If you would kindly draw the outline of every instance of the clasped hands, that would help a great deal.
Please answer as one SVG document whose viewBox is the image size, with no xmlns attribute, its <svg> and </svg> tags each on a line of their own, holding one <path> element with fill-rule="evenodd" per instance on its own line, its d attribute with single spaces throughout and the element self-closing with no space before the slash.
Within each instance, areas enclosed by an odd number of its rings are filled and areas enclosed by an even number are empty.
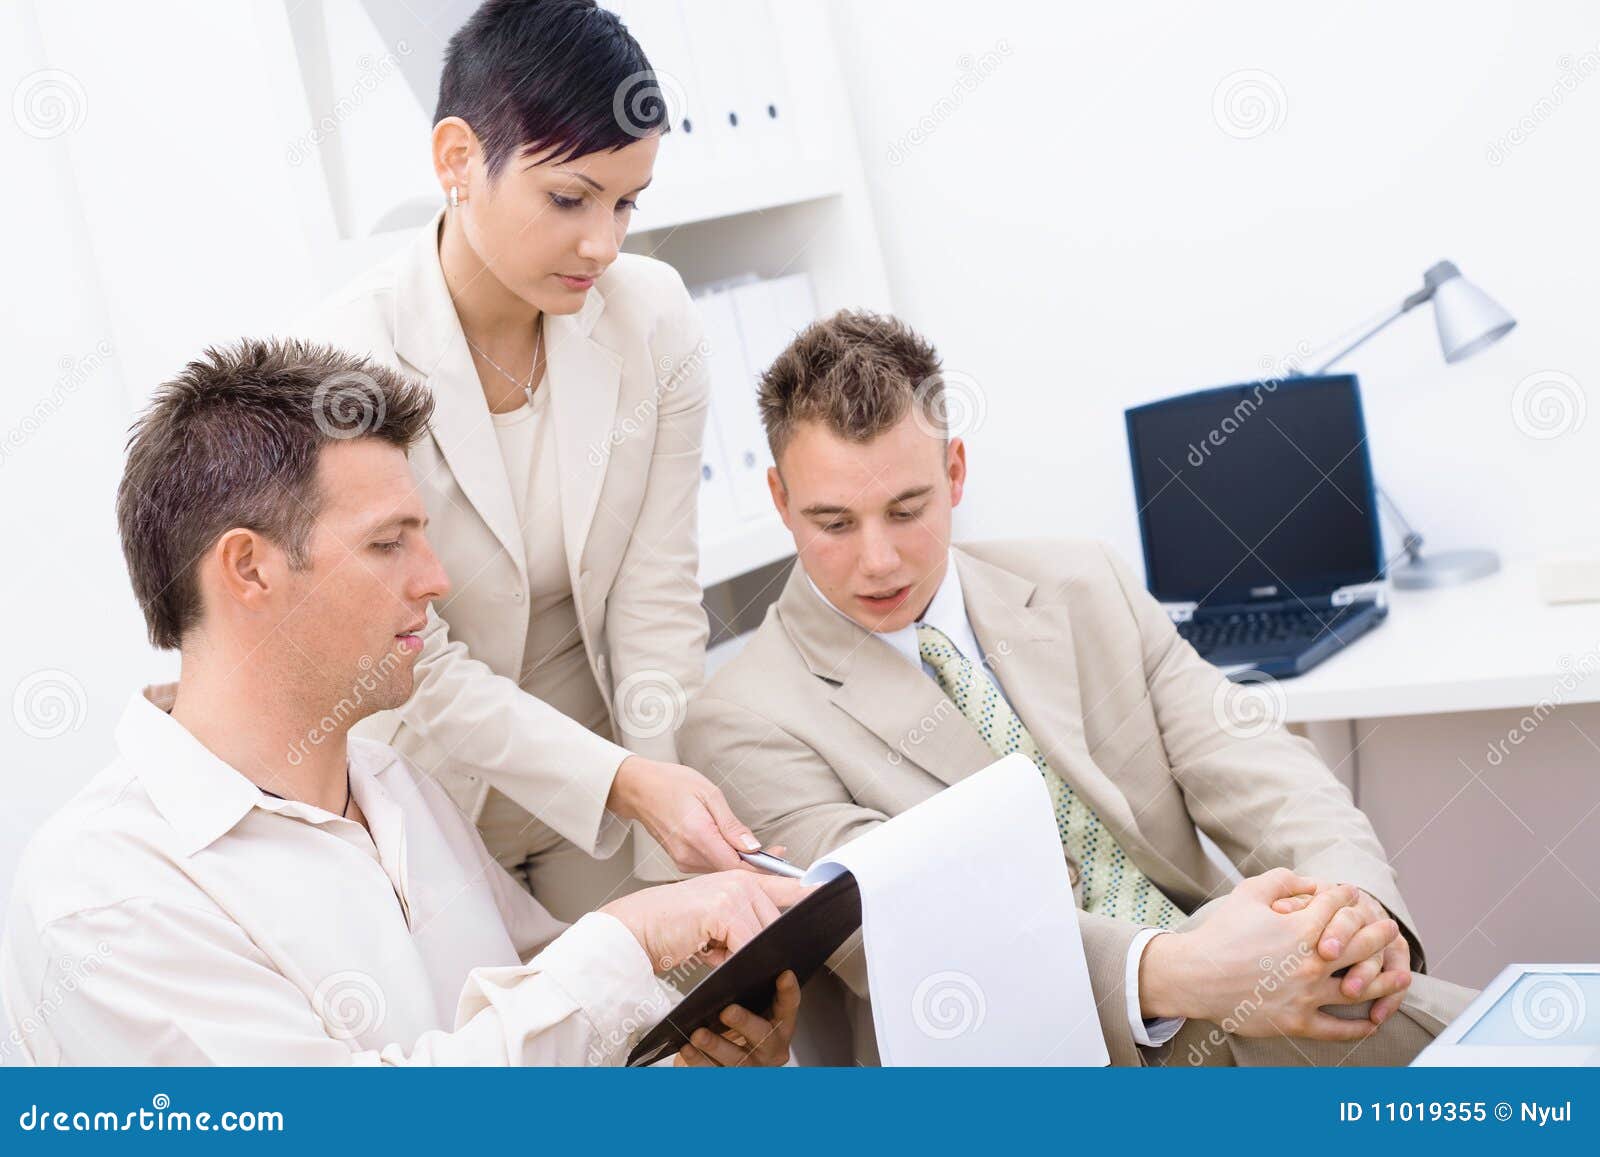
<svg viewBox="0 0 1600 1157">
<path fill-rule="evenodd" d="M 1209 1020 L 1238 1035 L 1248 1037 L 1283 1036 L 1354 1042 L 1371 1035 L 1399 1006 L 1411 981 L 1410 948 L 1397 922 L 1376 899 L 1353 885 L 1332 883 L 1279 868 L 1248 879 L 1210 907 L 1197 927 L 1150 940 L 1139 966 L 1140 1007 L 1146 1017 L 1185 1017 Z M 1345 1018 L 1323 1011 L 1327 1006 L 1350 1005 L 1372 1000 L 1367 1018 Z"/>
</svg>

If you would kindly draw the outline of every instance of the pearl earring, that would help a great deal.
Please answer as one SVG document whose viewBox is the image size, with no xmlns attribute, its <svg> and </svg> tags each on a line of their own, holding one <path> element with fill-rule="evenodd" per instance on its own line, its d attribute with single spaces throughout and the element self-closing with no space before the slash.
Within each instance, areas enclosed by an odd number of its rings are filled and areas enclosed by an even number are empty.
<svg viewBox="0 0 1600 1157">
<path fill-rule="evenodd" d="M 449 202 L 452 209 L 459 207 L 460 202 L 459 189 L 455 186 L 451 186 L 449 193 Z"/>
</svg>

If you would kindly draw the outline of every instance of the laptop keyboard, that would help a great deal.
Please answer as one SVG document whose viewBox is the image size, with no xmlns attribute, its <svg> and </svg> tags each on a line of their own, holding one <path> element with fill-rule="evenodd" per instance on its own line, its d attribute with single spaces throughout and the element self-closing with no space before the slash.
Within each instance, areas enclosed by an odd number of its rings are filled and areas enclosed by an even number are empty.
<svg viewBox="0 0 1600 1157">
<path fill-rule="evenodd" d="M 1223 650 L 1250 650 L 1264 653 L 1294 650 L 1327 632 L 1334 632 L 1369 607 L 1367 602 L 1357 602 L 1317 612 L 1306 608 L 1266 611 L 1243 611 L 1207 614 L 1176 624 L 1178 633 L 1190 642 L 1202 657 Z"/>
</svg>

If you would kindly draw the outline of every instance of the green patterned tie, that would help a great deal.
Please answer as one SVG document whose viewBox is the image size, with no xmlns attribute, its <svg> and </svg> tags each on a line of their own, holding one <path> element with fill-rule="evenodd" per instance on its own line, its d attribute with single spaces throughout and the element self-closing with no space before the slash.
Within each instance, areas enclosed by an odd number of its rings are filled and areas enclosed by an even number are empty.
<svg viewBox="0 0 1600 1157">
<path fill-rule="evenodd" d="M 1037 744 L 989 676 L 975 668 L 936 627 L 918 622 L 917 633 L 921 658 L 935 670 L 941 688 L 999 758 L 1019 751 L 1035 762 L 1049 789 L 1065 854 L 1080 866 L 1083 910 L 1145 925 L 1172 929 L 1186 918 L 1184 913 L 1132 863 L 1092 808 L 1050 767 Z"/>
</svg>

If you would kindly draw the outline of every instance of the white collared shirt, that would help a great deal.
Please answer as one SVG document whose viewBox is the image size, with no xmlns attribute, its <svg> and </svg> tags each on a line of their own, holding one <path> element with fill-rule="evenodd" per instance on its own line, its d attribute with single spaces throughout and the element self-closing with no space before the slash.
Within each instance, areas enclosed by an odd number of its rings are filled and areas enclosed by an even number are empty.
<svg viewBox="0 0 1600 1157">
<path fill-rule="evenodd" d="M 170 686 L 133 696 L 116 731 L 117 757 L 34 836 L 19 867 L 0 956 L 0 999 L 14 1032 L 0 1049 L 25 1063 L 83 1065 L 620 1064 L 641 1028 L 657 1021 L 674 1000 L 632 934 L 612 916 L 593 912 L 569 928 L 553 918 L 489 857 L 477 833 L 443 791 L 385 744 L 351 738 L 348 748 L 351 791 L 371 829 L 304 803 L 268 797 L 169 715 Z"/>
<path fill-rule="evenodd" d="M 969 619 L 955 559 L 950 555 L 943 578 L 921 619 L 892 632 L 876 632 L 877 636 L 937 682 L 937 671 L 922 659 L 916 629 L 918 621 L 937 628 L 963 656 L 977 665 L 1002 697 L 1011 702 L 991 669 L 987 655 L 979 645 Z M 1171 1039 L 1184 1024 L 1184 1018 L 1143 1019 L 1140 1009 L 1138 975 L 1144 949 L 1151 939 L 1167 929 L 1149 928 L 1139 932 L 1130 945 L 1125 974 L 1125 989 L 1130 1028 L 1137 1044 L 1155 1047 Z M 819 598 L 837 613 L 844 615 L 812 581 L 807 572 L 806 579 Z"/>
</svg>

